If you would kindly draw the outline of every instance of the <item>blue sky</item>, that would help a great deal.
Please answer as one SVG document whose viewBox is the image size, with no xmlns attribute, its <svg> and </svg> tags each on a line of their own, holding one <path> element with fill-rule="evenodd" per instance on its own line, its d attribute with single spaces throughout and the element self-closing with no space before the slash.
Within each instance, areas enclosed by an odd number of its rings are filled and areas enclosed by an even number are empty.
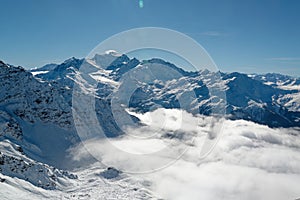
<svg viewBox="0 0 300 200">
<path fill-rule="evenodd" d="M 145 7 L 139 8 L 139 0 L 25 0 L 0 0 L 1 9 L 0 16 L 0 59 L 11 64 L 23 66 L 27 68 L 41 66 L 46 63 L 59 62 L 73 56 L 81 58 L 86 56 L 92 49 L 102 41 L 112 35 L 133 28 L 149 26 L 169 28 L 187 34 L 201 44 L 208 52 L 222 71 L 237 71 L 249 73 L 254 72 L 260 73 L 273 72 L 278 72 L 291 75 L 300 76 L 300 1 L 294 0 L 209 0 L 205 1 L 197 0 L 143 0 Z"/>
</svg>

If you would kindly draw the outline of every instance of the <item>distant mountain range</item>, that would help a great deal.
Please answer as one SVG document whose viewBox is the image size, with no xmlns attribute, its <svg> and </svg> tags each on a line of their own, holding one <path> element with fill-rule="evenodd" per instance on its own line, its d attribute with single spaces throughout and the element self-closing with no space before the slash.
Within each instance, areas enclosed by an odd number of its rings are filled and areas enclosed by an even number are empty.
<svg viewBox="0 0 300 200">
<path fill-rule="evenodd" d="M 221 88 L 222 95 L 216 95 L 220 98 L 219 102 L 225 110 L 226 116 L 232 119 L 243 119 L 252 121 L 274 127 L 287 127 L 300 126 L 300 98 L 299 94 L 300 86 L 300 79 L 278 74 L 272 74 L 258 75 L 252 74 L 248 75 L 240 73 L 226 73 L 212 72 L 205 70 L 194 72 L 187 72 L 180 68 L 172 64 L 160 59 L 153 59 L 145 61 L 140 61 L 134 58 L 130 59 L 125 55 L 112 54 L 96 55 L 89 62 L 92 77 L 96 78 L 99 83 L 98 88 L 99 92 L 97 94 L 103 97 L 109 97 L 114 87 L 106 81 L 117 82 L 129 71 L 137 71 L 144 66 L 150 66 L 148 71 L 144 69 L 139 78 L 140 80 L 131 98 L 129 106 L 141 112 L 145 112 L 153 109 L 153 104 L 168 108 L 181 108 L 193 113 L 208 114 L 212 114 L 211 108 L 217 107 L 213 99 L 217 96 L 209 94 L 211 85 L 217 80 Z M 72 58 L 59 65 L 51 64 L 32 71 L 35 75 L 34 77 L 52 84 L 57 84 L 60 89 L 65 88 L 65 86 L 72 88 L 74 76 L 78 71 L 83 62 L 87 62 L 82 59 Z M 192 100 L 186 103 L 191 105 L 184 107 L 178 104 L 178 97 L 187 91 L 194 91 L 193 95 L 197 103 Z M 153 77 L 142 83 L 143 77 L 146 72 L 151 73 Z M 181 82 L 173 81 L 180 79 Z"/>
</svg>

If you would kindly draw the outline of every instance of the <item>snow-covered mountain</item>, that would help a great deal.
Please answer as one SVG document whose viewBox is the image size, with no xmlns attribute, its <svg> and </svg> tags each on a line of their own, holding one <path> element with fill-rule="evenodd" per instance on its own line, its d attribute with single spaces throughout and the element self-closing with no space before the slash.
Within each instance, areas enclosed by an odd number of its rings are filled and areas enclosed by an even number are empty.
<svg viewBox="0 0 300 200">
<path fill-rule="evenodd" d="M 267 85 L 271 85 L 282 89 L 299 89 L 300 79 L 300 78 L 297 78 L 285 75 L 274 73 L 269 73 L 261 75 L 257 74 L 250 74 L 249 77 L 251 77 L 256 80 L 258 80 L 262 82 Z"/>
<path fill-rule="evenodd" d="M 81 143 L 74 122 L 74 91 L 78 86 L 83 95 L 92 94 L 95 101 L 95 113 L 98 121 L 107 137 L 114 138 L 124 134 L 122 125 L 129 125 L 125 119 L 132 119 L 138 124 L 143 121 L 129 112 L 144 114 L 153 112 L 159 108 L 174 109 L 181 109 L 196 116 L 201 115 L 207 116 L 224 117 L 231 120 L 246 120 L 271 127 L 300 128 L 300 79 L 277 74 L 255 75 L 249 75 L 238 73 L 223 73 L 204 70 L 196 72 L 188 72 L 173 64 L 158 58 L 142 61 L 109 50 L 106 54 L 100 55 L 96 54 L 93 58 L 87 59 L 71 58 L 60 64 L 50 64 L 43 67 L 31 70 L 12 66 L 0 61 L 0 173 L 1 177 L 0 190 L 14 187 L 14 191 L 26 194 L 29 189 L 39 194 L 45 191 L 45 196 L 40 198 L 54 198 L 61 197 L 67 199 L 97 198 L 97 193 L 114 192 L 119 195 L 125 193 L 125 199 L 157 199 L 155 195 L 144 187 L 148 183 L 141 183 L 113 168 L 106 169 L 105 165 L 96 166 L 92 165 L 94 160 L 90 158 L 77 160 L 70 156 L 70 151 Z M 96 192 L 90 188 L 96 185 L 101 185 L 104 190 Z M 162 138 L 184 138 L 162 134 Z M 82 194 L 75 193 L 71 188 L 75 186 Z M 7 194 L 8 198 L 12 198 L 13 192 Z M 47 193 L 44 189 L 57 191 Z M 83 162 L 85 167 L 94 166 L 82 169 Z M 126 183 L 126 188 L 121 185 Z"/>
<path fill-rule="evenodd" d="M 220 106 L 226 108 L 226 115 L 232 119 L 244 119 L 271 126 L 272 127 L 291 127 L 300 125 L 300 110 L 299 95 L 300 83 L 298 79 L 287 76 L 273 74 L 259 75 L 249 75 L 238 73 L 226 73 L 210 72 L 206 70 L 195 72 L 187 72 L 176 66 L 160 59 L 153 59 L 145 61 L 139 61 L 135 58 L 131 59 L 124 55 L 119 55 L 111 51 L 109 54 L 101 55 L 96 55 L 92 59 L 85 61 L 73 58 L 66 61 L 47 73 L 37 74 L 35 77 L 51 83 L 60 83 L 61 87 L 67 86 L 72 87 L 74 76 L 80 67 L 84 62 L 91 66 L 85 68 L 93 71 L 89 74 L 94 78 L 96 78 L 99 83 L 97 94 L 101 96 L 108 96 L 112 93 L 114 86 L 126 72 L 139 73 L 139 68 L 143 68 L 138 78 L 140 82 L 136 83 L 136 89 L 132 95 L 130 101 L 129 106 L 143 112 L 149 111 L 153 105 L 158 105 L 167 108 L 182 108 L 178 101 L 178 97 L 189 91 L 194 93 L 192 98 L 188 103 L 185 109 L 193 113 L 207 114 L 211 114 L 212 107 L 216 107 L 214 96 L 209 94 L 210 86 L 217 80 L 219 87 L 224 87 L 219 90 L 225 93 L 218 95 Z M 144 77 L 147 73 L 151 74 L 151 77 Z M 104 60 L 101 64 L 101 59 Z"/>
<path fill-rule="evenodd" d="M 291 76 L 284 75 L 273 73 L 267 73 L 269 74 L 261 75 L 253 74 L 249 76 L 256 80 L 258 80 L 262 82 L 267 85 L 269 85 L 273 87 L 282 89 L 283 90 L 292 91 L 294 92 L 289 92 L 286 94 L 277 99 L 277 102 L 285 107 L 290 111 L 295 112 L 299 112 L 300 108 L 300 103 L 299 105 L 300 97 L 299 93 L 300 87 L 300 78 L 291 77 Z"/>
</svg>

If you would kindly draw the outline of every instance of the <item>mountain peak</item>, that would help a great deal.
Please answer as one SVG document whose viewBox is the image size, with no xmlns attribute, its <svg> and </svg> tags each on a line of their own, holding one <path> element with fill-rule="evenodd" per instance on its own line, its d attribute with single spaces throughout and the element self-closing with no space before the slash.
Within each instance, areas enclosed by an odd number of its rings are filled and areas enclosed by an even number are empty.
<svg viewBox="0 0 300 200">
<path fill-rule="evenodd" d="M 63 62 L 63 64 L 71 63 L 79 61 L 81 59 L 74 58 L 76 57 L 72 57 L 68 59 Z"/>
<path fill-rule="evenodd" d="M 146 63 L 155 64 L 159 64 L 169 67 L 174 70 L 178 72 L 183 75 L 187 75 L 188 73 L 188 72 L 179 67 L 172 63 L 164 60 L 160 58 L 151 58 L 153 59 L 145 60 L 144 59 L 143 64 L 148 64 Z"/>
<path fill-rule="evenodd" d="M 2 60 L 0 60 L 0 64 L 1 66 L 6 65 Z"/>
<path fill-rule="evenodd" d="M 110 55 L 118 57 L 122 55 L 122 54 L 119 53 L 115 50 L 109 50 L 105 51 L 106 56 L 107 55 Z"/>
<path fill-rule="evenodd" d="M 121 63 L 127 62 L 131 59 L 126 55 L 124 54 L 120 54 L 113 50 L 108 50 L 110 51 L 106 51 L 105 54 L 95 54 L 93 58 L 90 60 L 92 60 L 100 67 L 104 69 L 107 69 L 109 66 L 123 64 Z"/>
</svg>

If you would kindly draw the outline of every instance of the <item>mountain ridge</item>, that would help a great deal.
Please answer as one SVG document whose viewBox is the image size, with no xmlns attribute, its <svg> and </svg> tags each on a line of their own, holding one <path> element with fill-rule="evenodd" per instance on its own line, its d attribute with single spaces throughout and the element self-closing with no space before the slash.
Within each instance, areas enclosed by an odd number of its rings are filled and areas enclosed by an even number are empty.
<svg viewBox="0 0 300 200">
<path fill-rule="evenodd" d="M 242 119 L 251 120 L 260 123 L 266 124 L 270 126 L 280 126 L 287 127 L 299 124 L 292 122 L 292 119 L 287 120 L 281 117 L 281 120 L 286 121 L 281 124 L 279 123 L 272 123 L 267 120 L 262 121 L 261 119 L 257 120 L 253 119 L 253 116 L 249 116 L 249 113 L 243 116 L 242 117 L 233 110 L 234 107 L 247 107 L 250 100 L 261 104 L 266 104 L 268 108 L 265 109 L 270 115 L 274 117 L 272 113 L 281 110 L 279 114 L 286 112 L 290 112 L 292 114 L 294 119 L 300 116 L 296 113 L 300 110 L 294 108 L 299 107 L 298 102 L 295 103 L 293 97 L 298 93 L 298 89 L 283 89 L 282 86 L 274 83 L 272 85 L 265 83 L 271 80 L 265 81 L 261 77 L 279 76 L 278 74 L 256 75 L 249 75 L 237 72 L 229 73 L 220 72 L 221 79 L 226 82 L 225 85 L 228 87 L 225 92 L 227 97 L 226 100 L 228 104 L 226 110 L 227 114 L 233 115 L 232 119 Z M 96 62 L 97 59 L 114 56 L 115 60 L 111 60 L 111 63 L 104 67 L 103 71 L 113 71 L 101 77 L 115 81 L 119 81 L 123 74 L 131 70 L 136 68 L 140 65 L 155 64 L 163 64 L 160 66 L 167 66 L 175 70 L 181 77 L 188 77 L 192 80 L 193 77 L 202 76 L 208 73 L 210 77 L 212 73 L 206 70 L 195 72 L 187 72 L 173 64 L 160 59 L 155 58 L 144 61 L 140 61 L 135 58 L 130 59 L 130 58 L 123 54 L 108 54 L 100 55 L 96 54 L 91 60 Z M 46 73 L 36 74 L 35 77 L 45 81 L 49 81 L 53 83 L 58 83 L 62 86 L 71 86 L 74 82 L 71 77 L 76 73 L 86 60 L 72 57 L 61 64 L 58 64 Z M 294 87 L 300 85 L 294 78 L 285 75 L 281 75 L 286 83 L 288 78 L 290 82 L 292 82 Z M 100 70 L 95 68 L 91 64 L 88 69 L 92 69 L 96 72 Z M 292 109 L 290 105 L 298 104 Z M 276 96 L 277 100 L 273 102 L 274 95 Z M 40 70 L 44 72 L 44 65 Z M 33 71 L 38 72 L 38 68 Z M 295 99 L 298 99 L 298 95 L 296 95 Z M 284 104 L 278 102 L 280 102 L 287 102 Z M 288 105 L 287 110 L 285 105 Z"/>
</svg>

